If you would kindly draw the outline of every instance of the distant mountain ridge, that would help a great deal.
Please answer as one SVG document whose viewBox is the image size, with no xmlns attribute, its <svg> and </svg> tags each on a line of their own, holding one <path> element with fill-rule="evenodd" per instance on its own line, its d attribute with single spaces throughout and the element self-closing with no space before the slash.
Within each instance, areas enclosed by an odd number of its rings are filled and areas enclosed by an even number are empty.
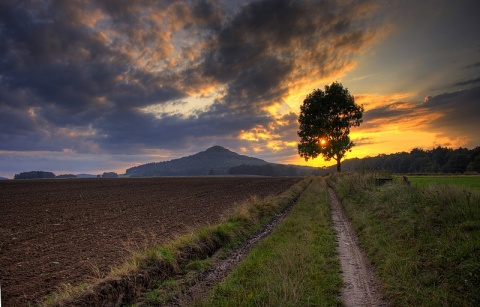
<svg viewBox="0 0 480 307">
<path fill-rule="evenodd" d="M 214 175 L 224 175 L 229 173 L 230 168 L 242 165 L 266 165 L 270 163 L 260 159 L 238 154 L 220 146 L 214 146 L 206 150 L 189 156 L 162 162 L 155 162 L 141 165 L 127 169 L 125 174 L 131 177 L 171 176 L 191 176 Z"/>
</svg>

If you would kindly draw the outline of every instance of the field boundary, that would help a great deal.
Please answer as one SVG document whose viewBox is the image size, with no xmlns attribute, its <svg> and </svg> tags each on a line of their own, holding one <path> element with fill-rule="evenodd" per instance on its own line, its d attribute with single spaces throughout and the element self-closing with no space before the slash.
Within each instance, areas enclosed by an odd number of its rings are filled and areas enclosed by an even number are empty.
<svg viewBox="0 0 480 307">
<path fill-rule="evenodd" d="M 202 272 L 200 276 L 191 287 L 182 292 L 182 294 L 167 302 L 166 306 L 184 306 L 193 301 L 198 297 L 203 297 L 210 291 L 212 286 L 221 281 L 231 272 L 238 263 L 242 261 L 249 252 L 255 247 L 258 242 L 268 236 L 272 231 L 286 216 L 297 202 L 300 195 L 299 195 L 289 203 L 281 212 L 277 214 L 265 225 L 258 231 L 252 235 L 239 247 L 230 252 L 228 258 L 220 261 L 212 268 Z"/>
<path fill-rule="evenodd" d="M 253 201 L 245 204 L 227 218 L 225 222 L 215 225 L 200 228 L 192 233 L 181 236 L 172 241 L 134 255 L 124 266 L 106 277 L 92 284 L 83 286 L 77 289 L 67 289 L 62 293 L 55 293 L 47 298 L 43 305 L 47 306 L 83 306 L 87 304 L 91 306 L 99 306 L 110 305 L 117 306 L 133 302 L 143 293 L 153 288 L 160 282 L 182 273 L 191 261 L 208 258 L 222 248 L 227 246 L 238 245 L 264 225 L 276 214 L 295 202 L 313 179 L 306 178 L 278 196 L 269 199 Z"/>
</svg>

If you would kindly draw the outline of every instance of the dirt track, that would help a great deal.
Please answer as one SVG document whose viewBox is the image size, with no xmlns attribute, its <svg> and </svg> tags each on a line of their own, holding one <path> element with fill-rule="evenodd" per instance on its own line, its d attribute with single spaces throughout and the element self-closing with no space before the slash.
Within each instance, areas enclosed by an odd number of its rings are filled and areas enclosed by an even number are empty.
<svg viewBox="0 0 480 307">
<path fill-rule="evenodd" d="M 341 298 L 345 307 L 378 306 L 389 306 L 382 298 L 382 287 L 381 282 L 374 271 L 365 254 L 359 247 L 357 238 L 354 229 L 343 210 L 341 204 L 332 188 L 329 188 L 332 216 L 334 227 L 337 233 L 338 244 L 338 248 L 344 284 L 341 294 Z"/>
<path fill-rule="evenodd" d="M 175 297 L 164 306 L 171 306 L 169 307 L 180 306 L 194 306 L 195 299 L 207 297 L 215 285 L 223 281 L 248 254 L 256 245 L 260 241 L 270 234 L 292 209 L 297 200 L 296 198 L 285 208 L 281 212 L 277 214 L 264 226 L 239 247 L 232 251 L 228 257 L 220 261 L 215 258 L 216 263 L 213 268 L 210 269 L 203 272 L 193 285 L 181 293 L 179 297 Z"/>
<path fill-rule="evenodd" d="M 18 306 L 34 303 L 63 283 L 76 283 L 95 274 L 93 268 L 97 268 L 99 273 L 107 273 L 111 267 L 120 263 L 126 255 L 125 245 L 141 244 L 149 240 L 163 241 L 174 235 L 208 223 L 216 222 L 225 211 L 234 207 L 236 202 L 240 202 L 254 195 L 261 197 L 281 193 L 299 180 L 298 178 L 154 178 L 150 179 L 86 179 L 64 180 L 0 181 L 0 283 L 2 287 L 2 303 L 6 306 Z"/>
</svg>

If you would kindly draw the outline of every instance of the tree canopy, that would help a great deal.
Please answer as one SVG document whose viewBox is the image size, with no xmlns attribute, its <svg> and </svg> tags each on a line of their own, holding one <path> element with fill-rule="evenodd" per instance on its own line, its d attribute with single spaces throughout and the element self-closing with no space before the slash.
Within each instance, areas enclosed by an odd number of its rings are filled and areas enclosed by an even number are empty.
<svg viewBox="0 0 480 307">
<path fill-rule="evenodd" d="M 333 158 L 337 163 L 337 171 L 341 171 L 341 160 L 345 155 L 354 145 L 349 136 L 350 128 L 361 125 L 364 108 L 354 102 L 354 98 L 342 84 L 338 82 L 334 82 L 330 86 L 326 85 L 324 91 L 317 89 L 308 94 L 301 107 L 300 115 L 298 120 L 299 124 L 299 129 L 298 134 L 300 138 L 300 142 L 298 145 L 298 153 L 306 160 L 322 155 L 327 162 Z"/>
</svg>

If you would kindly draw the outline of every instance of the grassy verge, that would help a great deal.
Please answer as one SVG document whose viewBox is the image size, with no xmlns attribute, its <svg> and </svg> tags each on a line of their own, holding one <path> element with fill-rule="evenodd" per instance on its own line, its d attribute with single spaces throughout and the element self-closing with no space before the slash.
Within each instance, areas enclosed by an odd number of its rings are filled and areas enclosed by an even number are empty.
<svg viewBox="0 0 480 307">
<path fill-rule="evenodd" d="M 67 286 L 64 290 L 47 297 L 44 303 L 45 306 L 85 306 L 124 305 L 135 301 L 146 292 L 151 304 L 156 304 L 156 300 L 161 299 L 156 292 L 151 294 L 148 290 L 164 285 L 168 287 L 175 288 L 171 283 L 172 277 L 188 273 L 199 266 L 208 265 L 208 258 L 223 248 L 230 248 L 239 244 L 269 221 L 274 215 L 282 210 L 298 198 L 312 180 L 308 178 L 293 186 L 279 196 L 262 200 L 255 199 L 235 208 L 224 221 L 216 225 L 207 226 L 177 238 L 165 244 L 159 245 L 133 252 L 131 258 L 121 266 L 115 269 L 106 277 L 88 282 L 76 287 Z"/>
<path fill-rule="evenodd" d="M 384 283 L 388 295 L 396 306 L 480 306 L 480 193 L 475 190 L 465 190 L 453 185 L 442 185 L 410 186 L 393 183 L 377 187 L 373 176 L 357 174 L 334 175 L 330 179 L 341 199 L 348 215 L 355 227 L 361 244 L 376 267 Z"/>
<path fill-rule="evenodd" d="M 338 295 L 342 284 L 339 263 L 336 250 L 335 233 L 332 227 L 329 204 L 329 198 L 324 179 L 318 178 L 307 189 L 289 214 L 268 237 L 261 241 L 257 245 L 229 276 L 226 280 L 216 286 L 212 295 L 202 306 L 334 306 L 339 304 Z"/>
</svg>

